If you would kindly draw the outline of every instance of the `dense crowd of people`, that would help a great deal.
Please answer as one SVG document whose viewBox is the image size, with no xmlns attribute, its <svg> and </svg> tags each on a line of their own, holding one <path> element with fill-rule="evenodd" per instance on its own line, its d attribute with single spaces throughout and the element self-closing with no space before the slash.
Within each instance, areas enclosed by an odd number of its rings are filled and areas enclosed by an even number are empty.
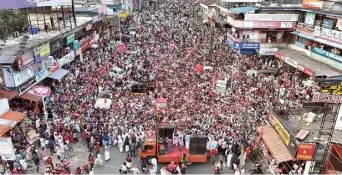
<svg viewBox="0 0 342 175">
<path fill-rule="evenodd" d="M 267 112 L 273 108 L 282 108 L 295 107 L 310 99 L 315 88 L 304 86 L 296 72 L 285 69 L 278 69 L 272 73 L 263 73 L 262 71 L 274 66 L 274 60 L 269 61 L 257 56 L 245 56 L 236 54 L 225 43 L 227 29 L 204 24 L 199 14 L 200 8 L 191 1 L 169 0 L 171 1 L 157 1 L 141 12 L 135 14 L 134 19 L 122 23 L 121 28 L 111 30 L 99 40 L 98 47 L 87 51 L 82 60 L 78 59 L 70 65 L 70 72 L 61 82 L 55 81 L 50 83 L 53 94 L 46 98 L 46 108 L 49 113 L 48 121 L 38 118 L 42 111 L 41 104 L 21 104 L 16 102 L 12 105 L 15 110 L 27 111 L 35 122 L 28 126 L 40 135 L 39 144 L 29 149 L 17 149 L 17 159 L 10 166 L 13 173 L 27 170 L 26 154 L 30 156 L 37 168 L 37 173 L 42 172 L 49 174 L 92 174 L 94 167 L 102 165 L 104 161 L 110 159 L 109 153 L 112 146 L 118 146 L 120 151 L 129 153 L 120 170 L 121 173 L 133 172 L 138 174 L 139 168 L 131 165 L 131 159 L 139 155 L 138 151 L 143 142 L 147 130 L 154 130 L 161 124 L 165 125 L 186 126 L 177 130 L 178 136 L 170 145 L 189 147 L 189 138 L 194 135 L 208 135 L 207 149 L 217 173 L 224 165 L 242 174 L 245 162 L 251 157 L 252 151 L 256 147 L 254 143 L 257 127 L 266 124 Z M 89 152 L 88 160 L 83 166 L 72 169 L 69 161 L 75 141 L 86 144 Z M 26 139 L 20 127 L 11 134 L 15 143 L 25 145 Z M 95 107 L 95 103 L 100 98 L 113 102 L 109 108 Z M 167 108 L 161 109 L 156 107 L 156 98 L 167 98 Z M 218 92 L 217 87 L 217 80 L 228 80 L 224 92 Z M 56 154 L 61 161 L 56 164 L 51 159 L 51 154 Z M 188 165 L 180 164 L 178 173 L 183 173 Z M 38 169 L 43 161 L 47 166 L 46 170 Z M 121 41 L 125 46 L 124 50 L 117 50 Z M 140 171 L 146 171 L 146 162 L 141 165 Z M 203 70 L 196 70 L 197 63 L 202 66 Z M 132 92 L 133 89 L 141 92 L 140 96 Z M 248 70 L 256 70 L 249 75 Z M 218 161 L 214 158 L 220 153 Z"/>
</svg>

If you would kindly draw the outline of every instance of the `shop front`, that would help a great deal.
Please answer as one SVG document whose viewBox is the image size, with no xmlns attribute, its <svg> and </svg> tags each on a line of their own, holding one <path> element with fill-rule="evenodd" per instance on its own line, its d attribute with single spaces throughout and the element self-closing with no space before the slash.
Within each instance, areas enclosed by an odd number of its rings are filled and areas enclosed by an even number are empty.
<svg viewBox="0 0 342 175">
<path fill-rule="evenodd" d="M 5 99 L 0 99 L 0 107 L 1 105 L 0 112 L 0 136 L 3 136 L 17 124 L 19 123 L 26 118 L 26 114 L 24 113 L 17 112 L 10 110 L 8 99 L 4 98 Z"/>
</svg>

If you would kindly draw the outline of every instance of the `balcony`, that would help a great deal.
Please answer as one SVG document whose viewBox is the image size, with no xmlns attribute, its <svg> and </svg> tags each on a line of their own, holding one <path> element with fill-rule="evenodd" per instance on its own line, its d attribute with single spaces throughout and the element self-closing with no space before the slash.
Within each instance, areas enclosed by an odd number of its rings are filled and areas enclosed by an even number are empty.
<svg viewBox="0 0 342 175">
<path fill-rule="evenodd" d="M 267 38 L 255 39 L 246 39 L 248 38 L 243 39 L 242 37 L 238 38 L 233 36 L 233 35 L 229 33 L 228 32 L 227 37 L 234 42 L 241 43 L 243 42 L 248 43 L 252 43 L 269 44 L 286 44 L 286 43 L 282 38 L 278 39 L 274 38 L 266 39 Z"/>
</svg>

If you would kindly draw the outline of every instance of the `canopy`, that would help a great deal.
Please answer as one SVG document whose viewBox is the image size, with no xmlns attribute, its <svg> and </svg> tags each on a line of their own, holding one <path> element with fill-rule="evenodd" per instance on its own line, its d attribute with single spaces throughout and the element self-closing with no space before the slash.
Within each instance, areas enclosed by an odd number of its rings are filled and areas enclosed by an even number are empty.
<svg viewBox="0 0 342 175">
<path fill-rule="evenodd" d="M 0 98 L 1 96 L 8 99 L 9 100 L 10 100 L 17 96 L 18 95 L 18 91 L 14 90 L 11 90 L 7 91 L 3 89 L 0 89 Z"/>
<path fill-rule="evenodd" d="M 290 33 L 301 37 L 304 38 L 315 41 L 319 43 L 322 43 L 326 45 L 334 47 L 340 49 L 342 49 L 342 45 L 334 42 L 331 42 L 327 40 L 317 37 L 303 33 L 296 31 Z"/>
<path fill-rule="evenodd" d="M 315 76 L 322 76 L 324 75 L 328 77 L 337 76 L 342 75 L 342 72 L 333 68 L 328 65 L 324 64 L 309 57 L 307 55 L 297 51 L 290 49 L 286 49 L 276 52 L 282 54 L 287 59 L 291 61 L 290 64 L 293 67 L 299 70 L 301 69 L 298 67 L 305 67 L 303 72 L 306 73 L 305 69 L 309 69 L 313 71 Z M 288 61 L 285 60 L 286 63 L 289 64 Z M 312 53 L 312 55 L 314 54 L 316 53 Z M 297 66 L 300 65 L 302 66 Z"/>
<path fill-rule="evenodd" d="M 291 154 L 278 134 L 272 127 L 273 126 L 267 125 L 269 126 L 264 126 L 258 127 L 258 132 L 262 132 L 262 137 L 263 141 L 274 158 L 278 164 L 284 162 L 291 161 L 289 160 L 294 160 L 294 158 Z"/>
<path fill-rule="evenodd" d="M 37 102 L 42 100 L 42 96 L 37 95 L 27 92 L 21 96 L 20 97 L 20 98 L 25 99 L 31 101 Z"/>
<path fill-rule="evenodd" d="M 10 111 L 8 112 L 1 117 L 3 119 L 13 121 L 17 123 L 18 123 L 25 119 L 26 115 L 27 114 L 23 113 L 12 111 Z"/>
<path fill-rule="evenodd" d="M 245 6 L 247 7 L 243 7 L 231 8 L 227 10 L 229 11 L 236 14 L 241 14 L 242 12 L 242 14 L 246 13 L 250 11 L 254 11 L 258 9 L 258 8 L 251 6 Z"/>
<path fill-rule="evenodd" d="M 11 126 L 9 125 L 1 125 L 0 123 L 0 136 L 2 136 L 6 133 L 11 129 Z"/>
<path fill-rule="evenodd" d="M 49 75 L 49 79 L 50 78 L 60 81 L 67 73 L 68 75 L 69 70 L 66 70 L 61 68 L 57 70 Z"/>
</svg>

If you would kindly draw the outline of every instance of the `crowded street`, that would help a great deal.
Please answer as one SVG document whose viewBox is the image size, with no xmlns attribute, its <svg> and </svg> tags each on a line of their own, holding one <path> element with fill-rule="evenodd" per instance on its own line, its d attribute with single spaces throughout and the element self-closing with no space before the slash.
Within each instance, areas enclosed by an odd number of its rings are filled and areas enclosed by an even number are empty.
<svg viewBox="0 0 342 175">
<path fill-rule="evenodd" d="M 29 114 L 35 121 L 28 125 L 40 136 L 38 145 L 32 145 L 25 151 L 17 149 L 17 160 L 8 163 L 10 174 L 29 173 L 60 174 L 133 174 L 143 173 L 154 174 L 245 174 L 257 164 L 263 166 L 264 173 L 299 174 L 303 171 L 302 163 L 296 160 L 286 165 L 270 168 L 259 159 L 267 154 L 257 152 L 265 144 L 260 143 L 257 128 L 268 124 L 267 115 L 271 109 L 284 109 L 302 106 L 303 102 L 311 101 L 312 95 L 317 90 L 315 86 L 304 86 L 296 74 L 285 69 L 273 70 L 275 62 L 256 55 L 248 56 L 235 53 L 226 43 L 227 34 L 232 33 L 231 29 L 215 25 L 212 21 L 202 21 L 199 2 L 187 0 L 158 0 L 142 10 L 133 12 L 128 18 L 120 20 L 120 25 L 99 38 L 98 43 L 68 65 L 69 72 L 60 82 L 56 80 L 45 81 L 44 85 L 51 87 L 51 95 L 45 98 L 44 104 L 47 114 L 47 120 L 39 119 L 35 114 L 43 113 L 42 106 L 20 101 L 12 102 L 11 110 Z M 171 138 L 157 135 L 158 143 L 167 145 L 165 149 L 167 153 L 173 153 L 182 157 L 182 161 L 164 163 L 158 156 L 149 156 L 147 161 L 142 157 L 146 147 L 148 133 L 159 130 L 163 126 L 170 126 L 174 128 Z M 205 136 L 205 161 L 190 162 L 192 144 L 190 140 L 198 136 Z M 14 145 L 27 145 L 24 135 L 20 129 L 11 134 Z M 24 161 L 27 156 L 31 158 Z"/>
</svg>

